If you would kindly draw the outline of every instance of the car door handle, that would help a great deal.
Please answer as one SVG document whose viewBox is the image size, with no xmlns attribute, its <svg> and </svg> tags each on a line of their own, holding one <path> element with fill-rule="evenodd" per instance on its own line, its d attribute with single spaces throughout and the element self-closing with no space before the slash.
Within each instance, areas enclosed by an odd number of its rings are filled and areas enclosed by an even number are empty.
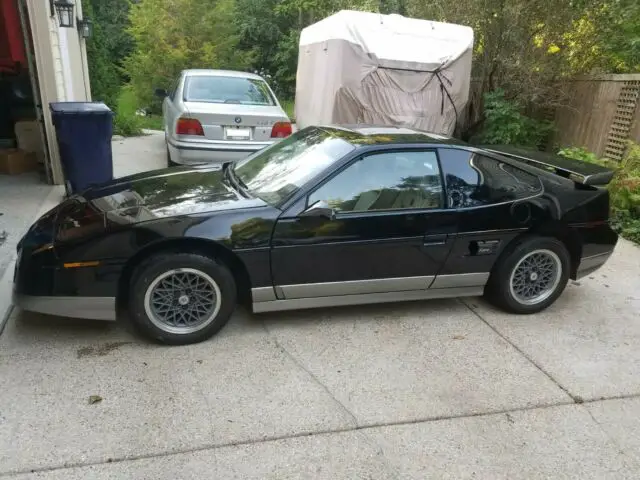
<svg viewBox="0 0 640 480">
<path fill-rule="evenodd" d="M 423 246 L 427 247 L 436 246 L 442 246 L 446 244 L 447 236 L 448 235 L 427 235 L 426 237 L 425 235 L 423 242 Z"/>
</svg>

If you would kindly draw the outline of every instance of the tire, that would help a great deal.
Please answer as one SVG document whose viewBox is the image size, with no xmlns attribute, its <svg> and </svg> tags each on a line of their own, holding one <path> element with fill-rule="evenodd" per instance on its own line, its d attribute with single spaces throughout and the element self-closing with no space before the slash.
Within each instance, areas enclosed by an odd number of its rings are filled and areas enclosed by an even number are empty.
<svg viewBox="0 0 640 480">
<path fill-rule="evenodd" d="M 129 311 L 132 322 L 145 336 L 165 344 L 181 345 L 201 342 L 213 336 L 226 324 L 234 310 L 237 302 L 237 292 L 234 277 L 225 265 L 211 258 L 199 254 L 187 253 L 163 253 L 151 257 L 142 262 L 135 270 L 130 284 L 129 301 Z M 198 293 L 193 292 L 197 286 Z"/>
<path fill-rule="evenodd" d="M 571 262 L 569 253 L 564 244 L 555 238 L 547 237 L 527 236 L 508 248 L 499 259 L 489 280 L 485 293 L 491 303 L 511 313 L 524 314 L 530 314 L 539 312 L 545 309 L 555 302 L 565 289 L 569 276 Z"/>
</svg>

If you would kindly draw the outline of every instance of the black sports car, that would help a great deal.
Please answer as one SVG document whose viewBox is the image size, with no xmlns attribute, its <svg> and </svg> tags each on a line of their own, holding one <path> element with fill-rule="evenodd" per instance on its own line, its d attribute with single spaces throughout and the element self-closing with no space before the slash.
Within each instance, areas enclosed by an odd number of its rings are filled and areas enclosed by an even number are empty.
<svg viewBox="0 0 640 480">
<path fill-rule="evenodd" d="M 495 304 L 514 313 L 535 313 L 554 303 L 570 278 L 577 279 L 600 267 L 612 253 L 618 237 L 608 224 L 609 196 L 605 186 L 613 173 L 598 166 L 514 148 L 476 148 L 450 138 L 403 128 L 361 126 L 353 127 L 309 127 L 241 161 L 220 166 L 165 169 L 122 178 L 71 197 L 39 219 L 19 243 L 14 286 L 14 302 L 25 310 L 83 318 L 114 319 L 120 306 L 147 336 L 171 344 L 198 342 L 216 333 L 227 321 L 238 302 L 245 302 L 256 312 L 485 294 Z"/>
</svg>

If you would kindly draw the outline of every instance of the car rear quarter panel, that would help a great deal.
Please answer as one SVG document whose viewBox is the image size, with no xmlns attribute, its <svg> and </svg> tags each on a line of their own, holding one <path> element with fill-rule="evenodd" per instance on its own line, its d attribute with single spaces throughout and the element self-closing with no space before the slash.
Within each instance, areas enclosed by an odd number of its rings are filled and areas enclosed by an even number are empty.
<svg viewBox="0 0 640 480">
<path fill-rule="evenodd" d="M 450 254 L 440 274 L 447 275 L 470 273 L 487 273 L 491 271 L 495 262 L 510 242 L 530 228 L 531 219 L 526 216 L 518 216 L 511 204 L 504 204 L 461 210 L 458 213 L 459 224 L 458 233 Z"/>
<path fill-rule="evenodd" d="M 545 180 L 545 189 L 557 198 L 561 208 L 560 223 L 576 234 L 578 239 L 581 257 L 587 257 L 609 252 L 615 247 L 618 237 L 609 224 L 610 202 L 609 192 L 603 187 L 586 186 L 563 179 Z"/>
<path fill-rule="evenodd" d="M 585 187 L 564 179 L 546 181 L 543 177 L 544 191 L 542 195 L 526 200 L 497 205 L 460 210 L 458 234 L 449 257 L 441 272 L 442 275 L 469 273 L 491 272 L 494 264 L 510 243 L 520 236 L 529 233 L 542 232 L 546 235 L 554 235 L 568 243 L 568 247 L 575 260 L 574 271 L 582 258 L 609 252 L 613 249 L 617 241 L 617 235 L 608 224 L 609 198 L 606 190 L 594 187 Z"/>
</svg>

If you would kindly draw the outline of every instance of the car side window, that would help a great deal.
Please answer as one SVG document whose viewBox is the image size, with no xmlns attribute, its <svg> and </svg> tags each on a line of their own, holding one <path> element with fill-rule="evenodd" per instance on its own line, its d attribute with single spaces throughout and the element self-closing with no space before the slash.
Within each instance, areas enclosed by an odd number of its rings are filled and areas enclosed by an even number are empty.
<svg viewBox="0 0 640 480">
<path fill-rule="evenodd" d="M 449 208 L 465 208 L 483 206 L 519 200 L 533 196 L 543 191 L 539 178 L 532 174 L 502 161 L 462 149 L 448 148 L 441 148 L 438 152 L 440 156 L 447 189 L 447 204 Z"/>
<path fill-rule="evenodd" d="M 308 205 L 321 201 L 325 201 L 338 212 L 355 212 L 404 209 L 424 209 L 441 208 L 443 204 L 443 190 L 437 157 L 434 151 L 400 151 L 373 154 L 365 156 L 357 160 L 324 184 L 309 196 Z"/>
</svg>

